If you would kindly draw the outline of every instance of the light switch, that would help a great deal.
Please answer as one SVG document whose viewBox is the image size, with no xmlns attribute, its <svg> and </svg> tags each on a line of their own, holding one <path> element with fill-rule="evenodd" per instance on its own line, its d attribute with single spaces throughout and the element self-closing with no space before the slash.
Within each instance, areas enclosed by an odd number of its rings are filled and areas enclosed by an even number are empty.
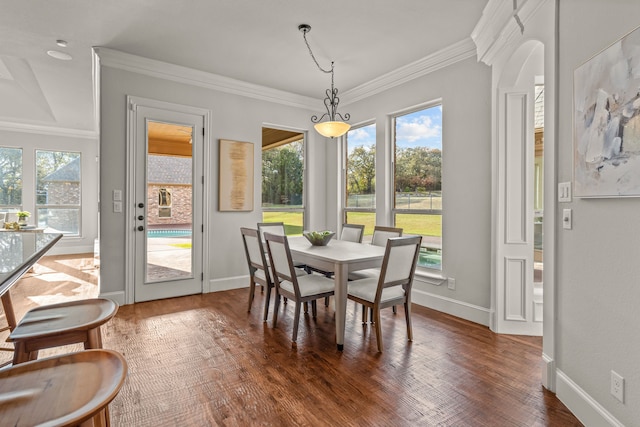
<svg viewBox="0 0 640 427">
<path fill-rule="evenodd" d="M 563 219 L 562 217 L 563 225 L 563 229 L 572 229 L 572 209 L 563 209 Z"/>
<path fill-rule="evenodd" d="M 113 201 L 122 201 L 122 190 L 113 190 Z"/>
<path fill-rule="evenodd" d="M 120 201 L 114 201 L 113 204 L 113 212 L 116 213 L 122 213 L 122 202 Z"/>
<path fill-rule="evenodd" d="M 558 201 L 561 202 L 571 202 L 571 183 L 569 182 L 558 183 Z"/>
</svg>

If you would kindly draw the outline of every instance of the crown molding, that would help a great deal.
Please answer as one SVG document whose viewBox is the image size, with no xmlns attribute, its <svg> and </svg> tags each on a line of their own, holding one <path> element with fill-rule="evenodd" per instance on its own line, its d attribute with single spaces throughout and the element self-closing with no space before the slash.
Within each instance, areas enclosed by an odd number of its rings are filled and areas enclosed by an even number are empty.
<svg viewBox="0 0 640 427">
<path fill-rule="evenodd" d="M 458 62 L 476 55 L 476 46 L 470 38 L 467 38 L 414 62 L 390 72 L 352 89 L 348 90 L 343 93 L 344 104 L 348 105 L 352 103 L 382 92 L 433 72 Z"/>
<path fill-rule="evenodd" d="M 6 131 L 57 136 L 72 138 L 98 139 L 99 136 L 97 131 L 91 130 L 82 130 L 49 126 L 12 122 L 0 121 L 0 131 Z"/>
<path fill-rule="evenodd" d="M 547 0 L 521 0 L 515 11 L 512 2 L 501 0 L 489 0 L 478 23 L 471 34 L 471 37 L 476 46 L 478 60 L 490 66 L 494 64 L 497 59 L 499 53 L 503 52 L 506 48 L 519 39 L 524 37 L 519 26 L 514 18 L 516 14 L 524 25 L 526 32 L 527 24 L 531 18 Z"/>
<path fill-rule="evenodd" d="M 317 108 L 318 100 L 314 98 L 299 95 L 246 82 L 239 80 L 181 66 L 138 56 L 103 47 L 94 47 L 94 52 L 99 58 L 101 65 L 172 81 L 201 87 L 213 90 L 247 97 L 299 108 L 312 110 Z"/>
</svg>

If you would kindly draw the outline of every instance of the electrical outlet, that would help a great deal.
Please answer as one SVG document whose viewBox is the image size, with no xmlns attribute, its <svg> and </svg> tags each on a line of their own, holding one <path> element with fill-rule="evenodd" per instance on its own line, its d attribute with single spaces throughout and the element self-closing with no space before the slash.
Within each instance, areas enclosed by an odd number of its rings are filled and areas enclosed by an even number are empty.
<svg viewBox="0 0 640 427">
<path fill-rule="evenodd" d="M 613 370 L 611 372 L 611 394 L 617 399 L 624 404 L 624 378 Z"/>
<path fill-rule="evenodd" d="M 447 281 L 447 285 L 448 289 L 453 290 L 455 290 L 456 285 L 455 280 L 454 278 L 448 278 Z"/>
</svg>

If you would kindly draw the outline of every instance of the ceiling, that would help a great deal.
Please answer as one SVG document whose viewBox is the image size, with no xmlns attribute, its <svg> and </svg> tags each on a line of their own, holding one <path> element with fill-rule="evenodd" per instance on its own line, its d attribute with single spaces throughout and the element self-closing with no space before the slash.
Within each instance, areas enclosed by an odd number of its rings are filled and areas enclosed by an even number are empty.
<svg viewBox="0 0 640 427">
<path fill-rule="evenodd" d="M 309 55 L 297 25 L 305 23 L 313 28 L 307 38 L 320 65 L 326 68 L 335 60 L 335 85 L 343 93 L 468 38 L 481 16 L 487 0 L 329 0 L 318 1 L 290 0 L 61 0 L 0 1 L 0 129 L 14 126 L 56 128 L 95 133 L 92 76 L 92 47 L 103 47 L 191 68 L 259 85 L 321 100 L 330 84 L 330 76 L 319 71 Z M 71 55 L 74 59 L 65 61 L 46 55 L 50 49 Z M 55 45 L 58 39 L 67 40 L 66 48 Z"/>
</svg>

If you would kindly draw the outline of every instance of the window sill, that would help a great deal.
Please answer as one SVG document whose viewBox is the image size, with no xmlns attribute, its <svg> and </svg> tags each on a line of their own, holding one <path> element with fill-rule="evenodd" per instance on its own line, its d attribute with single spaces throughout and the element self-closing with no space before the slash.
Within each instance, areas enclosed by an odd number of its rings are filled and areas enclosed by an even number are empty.
<svg viewBox="0 0 640 427">
<path fill-rule="evenodd" d="M 447 278 L 439 274 L 429 272 L 425 270 L 420 270 L 416 269 L 415 276 L 417 279 L 424 282 L 435 286 L 439 286 L 443 284 L 447 281 Z"/>
</svg>

